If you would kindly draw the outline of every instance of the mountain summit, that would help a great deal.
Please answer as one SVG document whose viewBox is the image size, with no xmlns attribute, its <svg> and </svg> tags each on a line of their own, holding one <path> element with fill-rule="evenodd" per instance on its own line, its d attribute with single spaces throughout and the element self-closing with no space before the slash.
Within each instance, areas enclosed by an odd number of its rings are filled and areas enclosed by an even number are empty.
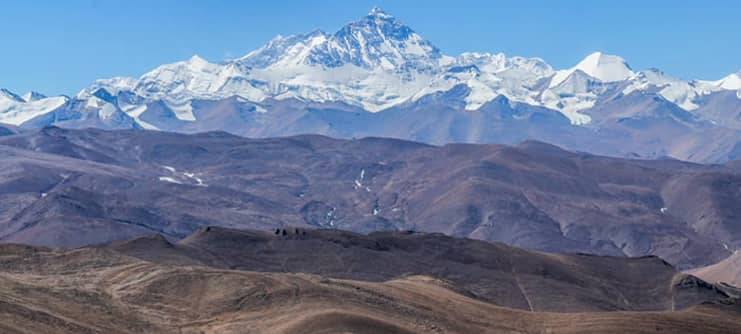
<svg viewBox="0 0 741 334">
<path fill-rule="evenodd" d="M 393 70 L 409 66 L 419 70 L 430 70 L 442 56 L 438 49 L 407 26 L 379 8 L 374 8 L 367 16 L 346 25 L 332 35 L 317 31 L 303 35 L 294 35 L 287 37 L 278 36 L 266 45 L 242 58 L 242 62 L 249 66 L 264 68 L 273 65 L 285 66 L 308 65 L 336 68 L 349 64 L 368 69 L 380 67 L 386 70 Z"/>
<path fill-rule="evenodd" d="M 31 102 L 39 100 L 46 98 L 46 96 L 40 93 L 34 91 L 30 91 L 23 95 L 22 97 L 25 102 Z"/>
<path fill-rule="evenodd" d="M 718 87 L 723 89 L 730 90 L 741 90 L 741 71 L 738 72 L 723 78 L 715 83 Z"/>
<path fill-rule="evenodd" d="M 393 17 L 391 15 L 387 13 L 379 7 L 373 7 L 369 13 L 368 14 L 369 17 L 391 18 Z"/>
<path fill-rule="evenodd" d="M 325 45 L 324 52 L 317 52 L 318 60 L 325 60 L 324 56 L 329 56 L 329 65 L 339 65 L 350 63 L 360 67 L 369 68 L 373 66 L 380 66 L 387 70 L 395 69 L 406 66 L 413 66 L 417 69 L 425 69 L 439 60 L 442 56 L 440 50 L 397 19 L 378 8 L 374 8 L 364 19 L 350 23 L 342 28 L 332 36 Z"/>
<path fill-rule="evenodd" d="M 559 84 L 576 71 L 581 71 L 590 76 L 604 82 L 612 82 L 626 80 L 635 74 L 625 60 L 618 56 L 605 54 L 601 52 L 594 52 L 585 58 L 571 69 L 560 71 L 554 76 L 551 82 L 551 86 L 555 86 Z"/>
</svg>

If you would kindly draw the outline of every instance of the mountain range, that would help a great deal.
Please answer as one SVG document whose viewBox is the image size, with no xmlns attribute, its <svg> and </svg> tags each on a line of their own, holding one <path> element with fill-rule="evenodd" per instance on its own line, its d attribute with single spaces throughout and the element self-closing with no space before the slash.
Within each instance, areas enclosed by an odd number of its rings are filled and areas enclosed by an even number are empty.
<svg viewBox="0 0 741 334">
<path fill-rule="evenodd" d="M 0 90 L 0 334 L 96 333 L 282 333 L 315 334 L 342 333 L 741 333 L 741 71 L 717 80 L 681 80 L 656 69 L 635 70 L 622 57 L 595 51 L 568 69 L 555 69 L 542 59 L 470 52 L 450 56 L 393 16 L 378 8 L 332 33 L 321 31 L 278 37 L 239 58 L 212 63 L 198 56 L 158 67 L 140 77 L 98 79 L 72 97 Z"/>
<path fill-rule="evenodd" d="M 539 58 L 509 57 L 503 54 L 471 53 L 449 56 L 398 19 L 377 8 L 358 20 L 347 24 L 332 34 L 321 31 L 275 38 L 262 47 L 236 59 L 213 63 L 196 56 L 186 61 L 163 65 L 137 78 L 119 77 L 97 80 L 73 97 L 47 97 L 36 92 L 20 96 L 6 90 L 0 91 L 0 122 L 25 128 L 37 128 L 50 125 L 72 128 L 141 129 L 187 132 L 222 131 L 250 137 L 271 137 L 311 133 L 343 138 L 374 136 L 391 137 L 437 144 L 458 142 L 512 144 L 531 139 L 549 142 L 570 149 L 612 156 L 651 158 L 670 157 L 698 162 L 723 162 L 737 158 L 741 152 L 741 71 L 717 80 L 681 80 L 656 69 L 634 70 L 619 56 L 595 52 L 568 69 L 556 70 Z"/>
<path fill-rule="evenodd" d="M 190 135 L 157 131 L 84 129 L 80 130 L 46 127 L 0 138 L 0 241 L 51 247 L 78 247 L 156 233 L 177 241 L 205 226 L 267 230 L 289 226 L 347 230 L 365 233 L 386 230 L 407 230 L 444 233 L 452 236 L 502 242 L 531 250 L 636 257 L 654 254 L 683 270 L 716 263 L 741 248 L 741 226 L 737 223 L 741 198 L 741 165 L 735 161 L 720 165 L 703 165 L 668 159 L 644 160 L 605 157 L 565 150 L 549 144 L 531 141 L 512 146 L 485 144 L 453 144 L 438 146 L 386 138 L 344 140 L 314 135 L 261 139 L 243 138 L 219 131 Z"/>
</svg>

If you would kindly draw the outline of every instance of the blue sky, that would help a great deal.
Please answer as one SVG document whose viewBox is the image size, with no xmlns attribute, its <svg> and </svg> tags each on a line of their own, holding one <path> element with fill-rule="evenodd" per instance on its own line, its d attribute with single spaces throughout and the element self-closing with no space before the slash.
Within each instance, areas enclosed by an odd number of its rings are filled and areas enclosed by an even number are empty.
<svg viewBox="0 0 741 334">
<path fill-rule="evenodd" d="M 304 33 L 317 28 L 332 32 L 346 23 L 365 15 L 373 6 L 378 6 L 403 21 L 447 53 L 453 55 L 466 51 L 501 52 L 512 55 L 541 57 L 557 68 L 570 67 L 592 51 L 602 51 L 623 56 L 634 69 L 658 68 L 685 79 L 716 79 L 741 69 L 741 0 L 698 1 L 632 0 L 615 1 L 443 0 L 408 1 L 324 0 L 309 1 L 275 0 L 268 1 L 170 0 L 28 0 L 4 2 L 0 10 L 0 29 L 3 33 L 0 51 L 0 86 L 21 93 L 32 89 L 48 94 L 75 94 L 95 79 L 119 75 L 138 76 L 163 63 L 186 59 L 196 53 L 213 62 L 241 56 L 278 34 Z"/>
</svg>

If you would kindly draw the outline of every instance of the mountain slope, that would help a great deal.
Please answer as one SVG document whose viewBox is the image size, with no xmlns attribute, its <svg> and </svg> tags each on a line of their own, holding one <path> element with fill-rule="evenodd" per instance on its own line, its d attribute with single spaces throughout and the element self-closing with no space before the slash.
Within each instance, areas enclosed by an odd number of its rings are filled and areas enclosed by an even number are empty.
<svg viewBox="0 0 741 334">
<path fill-rule="evenodd" d="M 68 102 L 69 98 L 63 96 L 46 98 L 40 98 L 40 96 L 33 96 L 29 95 L 28 100 L 5 89 L 0 89 L 0 123 L 10 124 L 18 126 L 38 116 L 52 112 L 61 108 Z"/>
<path fill-rule="evenodd" d="M 420 255 L 430 251 L 441 254 L 436 245 L 451 247 L 456 254 L 465 254 L 468 248 L 484 250 L 480 254 L 499 258 L 517 254 L 517 269 L 533 264 L 535 271 L 529 274 L 502 271 L 501 276 L 522 284 L 521 292 L 537 298 L 540 292 L 550 294 L 559 292 L 530 282 L 556 280 L 563 274 L 573 274 L 586 281 L 604 281 L 604 273 L 616 274 L 637 285 L 617 284 L 618 291 L 643 291 L 689 303 L 682 310 L 636 312 L 543 312 L 509 308 L 479 299 L 463 291 L 453 282 L 426 276 L 413 275 L 378 281 L 349 280 L 292 272 L 295 261 L 279 272 L 260 272 L 176 264 L 164 265 L 139 260 L 109 249 L 95 248 L 56 250 L 16 245 L 0 245 L 0 258 L 3 264 L 0 270 L 0 328 L 4 333 L 295 333 L 351 332 L 356 333 L 519 333 L 524 332 L 584 333 L 597 331 L 603 333 L 651 333 L 658 331 L 693 333 L 734 333 L 741 326 L 737 301 L 710 284 L 675 272 L 658 259 L 601 259 L 584 256 L 549 256 L 496 245 L 481 247 L 483 243 L 419 235 L 390 235 L 364 236 L 312 230 L 302 242 L 299 237 L 223 230 L 204 230 L 177 246 L 209 246 L 220 250 L 221 259 L 241 261 L 237 255 L 246 248 L 241 243 L 268 242 L 280 247 L 262 254 L 264 260 L 300 250 L 289 246 L 312 240 L 327 244 L 349 243 L 349 252 L 357 252 L 374 238 L 390 247 L 382 250 L 368 249 L 364 255 L 373 259 L 382 254 L 417 249 Z M 145 253 L 159 259 L 168 252 L 167 242 L 160 238 L 132 240 L 117 247 L 130 250 L 133 245 L 153 246 Z M 313 257 L 300 260 L 308 268 L 314 260 L 320 268 L 332 263 L 332 257 Z M 483 258 L 459 258 L 473 273 L 482 270 L 475 263 Z M 703 294 L 708 298 L 693 301 L 682 296 Z M 663 282 L 673 274 L 691 279 Z M 656 271 L 667 274 L 658 278 L 641 274 Z M 541 261 L 549 262 L 552 266 L 538 268 Z M 494 262 L 495 266 L 508 267 L 507 263 Z M 594 272 L 579 272 L 585 268 L 594 268 Z M 210 233 L 217 233 L 220 238 L 210 238 Z M 577 281 L 570 287 L 581 289 Z M 606 266 L 602 260 L 607 260 L 613 267 Z M 591 301 L 597 305 L 602 298 Z"/>
<path fill-rule="evenodd" d="M 16 134 L 20 131 L 17 127 L 10 125 L 0 123 L 0 136 L 4 136 Z"/>
<path fill-rule="evenodd" d="M 363 68 L 380 67 L 386 70 L 393 70 L 404 67 L 410 67 L 415 70 L 424 71 L 426 67 L 441 61 L 443 57 L 441 51 L 410 28 L 379 8 L 373 8 L 365 18 L 347 24 L 332 36 L 319 31 L 306 35 L 296 35 L 285 38 L 279 37 L 264 47 L 251 53 L 239 60 L 247 66 L 262 68 L 282 66 L 315 65 L 333 68 L 350 64 Z"/>
<path fill-rule="evenodd" d="M 645 161 L 611 158 L 575 153 L 533 141 L 513 147 L 493 145 L 449 145 L 438 147 L 390 139 L 339 140 L 315 135 L 268 139 L 249 139 L 218 132 L 190 135 L 143 131 L 64 130 L 56 127 L 0 138 L 0 150 L 6 158 L 0 161 L 0 193 L 3 197 L 0 219 L 0 241 L 73 247 L 159 232 L 173 239 L 183 238 L 204 225 L 268 230 L 286 225 L 344 229 L 362 232 L 381 230 L 418 230 L 501 242 L 537 250 L 635 256 L 657 255 L 684 269 L 717 262 L 741 246 L 741 233 L 735 221 L 740 193 L 729 190 L 741 181 L 734 164 L 704 166 L 670 160 Z"/>
<path fill-rule="evenodd" d="M 738 252 L 734 252 L 734 254 L 723 260 L 715 264 L 700 268 L 698 268 L 688 271 L 689 273 L 709 282 L 724 283 L 732 285 L 737 287 L 741 287 L 741 254 Z"/>
<path fill-rule="evenodd" d="M 558 255 L 530 252 L 499 244 L 470 240 L 461 240 L 437 234 L 402 232 L 377 232 L 367 235 L 331 230 L 311 230 L 295 228 L 278 229 L 274 232 L 242 231 L 211 227 L 207 227 L 172 245 L 161 237 L 150 237 L 114 244 L 110 249 L 156 263 L 175 265 L 199 265 L 250 271 L 308 273 L 334 278 L 381 282 L 412 275 L 430 276 L 447 282 L 455 289 L 471 297 L 502 306 L 533 311 L 567 312 L 628 310 L 639 311 L 680 309 L 703 302 L 726 298 L 725 293 L 697 282 L 696 278 L 677 273 L 666 262 L 654 257 L 636 259 L 601 257 L 586 255 Z"/>
</svg>

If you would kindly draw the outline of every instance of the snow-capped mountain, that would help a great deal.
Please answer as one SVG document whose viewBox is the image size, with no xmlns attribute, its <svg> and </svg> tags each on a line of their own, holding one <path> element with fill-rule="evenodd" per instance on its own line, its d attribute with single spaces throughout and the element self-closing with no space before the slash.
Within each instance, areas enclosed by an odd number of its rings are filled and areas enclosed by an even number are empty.
<svg viewBox="0 0 741 334">
<path fill-rule="evenodd" d="M 31 102 L 36 101 L 47 98 L 48 97 L 40 93 L 31 91 L 21 96 L 24 101 L 27 102 Z"/>
<path fill-rule="evenodd" d="M 220 63 L 210 63 L 196 56 L 187 61 L 162 66 L 137 79 L 119 78 L 98 81 L 80 94 L 83 98 L 101 87 L 111 92 L 126 90 L 150 100 L 162 99 L 170 106 L 179 111 L 179 119 L 188 120 L 189 100 L 224 98 L 235 95 L 257 102 L 267 98 L 297 98 L 319 102 L 341 101 L 372 111 L 378 111 L 402 102 L 425 87 L 438 74 L 445 63 L 450 63 L 454 59 L 442 55 L 438 49 L 407 26 L 379 9 L 374 9 L 363 19 L 350 23 L 332 35 L 320 31 L 286 37 L 278 36 L 261 48 L 241 58 Z"/>
<path fill-rule="evenodd" d="M 558 71 L 551 80 L 549 87 L 557 86 L 578 70 L 591 77 L 603 82 L 611 82 L 627 80 L 636 74 L 631 69 L 624 59 L 618 56 L 604 54 L 600 52 L 595 52 L 584 59 L 575 66 L 567 70 Z"/>
<path fill-rule="evenodd" d="M 31 92 L 20 96 L 6 89 L 0 89 L 0 123 L 15 125 L 20 125 L 36 117 L 56 110 L 64 106 L 69 100 L 69 98 L 62 96 L 48 98 L 38 93 Z"/>
<path fill-rule="evenodd" d="M 260 48 L 240 58 L 219 63 L 211 63 L 197 56 L 186 61 L 164 65 L 138 78 L 116 78 L 97 81 L 78 96 L 83 98 L 101 87 L 114 94 L 124 90 L 130 92 L 146 101 L 163 101 L 180 120 L 193 121 L 191 101 L 195 99 L 221 99 L 236 95 L 257 103 L 269 98 L 280 99 L 296 98 L 316 102 L 343 102 L 371 112 L 376 112 L 463 84 L 471 88 L 464 109 L 473 111 L 500 95 L 512 101 L 547 107 L 561 112 L 576 125 L 590 124 L 591 118 L 583 111 L 592 108 L 612 84 L 625 83 L 625 93 L 660 88 L 659 95 L 686 110 L 693 110 L 698 107 L 694 102 L 698 97 L 720 90 L 739 89 L 739 76 L 735 74 L 716 82 L 704 81 L 689 82 L 675 79 L 656 71 L 634 71 L 622 57 L 596 52 L 591 54 L 571 68 L 556 71 L 539 58 L 508 57 L 502 54 L 466 53 L 456 57 L 446 56 L 430 42 L 386 12 L 375 7 L 367 16 L 346 25 L 333 34 L 318 31 L 285 37 L 279 36 Z M 121 106 L 123 110 L 140 110 L 140 105 Z"/>
<path fill-rule="evenodd" d="M 358 67 L 368 69 L 379 67 L 389 71 L 398 71 L 408 69 L 421 72 L 430 71 L 437 72 L 440 62 L 446 61 L 439 49 L 416 33 L 412 29 L 378 8 L 374 8 L 366 17 L 348 24 L 332 35 L 317 30 L 307 35 L 295 35 L 286 38 L 279 36 L 265 46 L 248 54 L 239 61 L 245 64 L 257 68 L 280 67 L 291 67 L 300 65 L 319 66 L 327 68 L 339 68 L 349 64 Z"/>
<path fill-rule="evenodd" d="M 741 90 L 741 71 L 737 72 L 739 73 L 734 73 L 717 81 L 707 82 L 703 82 L 703 83 L 712 87 L 718 90 Z"/>
<path fill-rule="evenodd" d="M 35 93 L 23 97 L 7 92 L 0 95 L 0 122 L 22 125 L 66 124 L 73 127 L 76 119 L 85 120 L 84 124 L 110 124 L 117 128 L 132 124 L 136 127 L 187 132 L 226 129 L 242 134 L 281 135 L 305 131 L 345 136 L 368 135 L 389 135 L 385 132 L 361 132 L 359 122 L 398 122 L 393 117 L 415 118 L 398 111 L 423 105 L 430 109 L 429 101 L 456 108 L 448 112 L 462 113 L 451 118 L 476 119 L 477 115 L 504 101 L 528 115 L 540 115 L 547 110 L 562 114 L 574 127 L 601 128 L 608 126 L 625 126 L 627 119 L 605 115 L 606 110 L 634 110 L 632 117 L 641 117 L 641 123 L 653 111 L 658 115 L 685 113 L 671 128 L 687 127 L 700 129 L 711 124 L 734 124 L 730 130 L 741 131 L 741 123 L 723 121 L 741 107 L 741 71 L 716 81 L 677 79 L 656 69 L 635 70 L 622 57 L 596 52 L 589 55 L 569 69 L 556 70 L 540 58 L 511 57 L 501 54 L 470 52 L 455 56 L 446 55 L 431 42 L 386 12 L 376 8 L 365 16 L 342 27 L 332 34 L 320 31 L 275 38 L 262 47 L 239 58 L 215 63 L 196 56 L 184 61 L 163 65 L 137 78 L 119 77 L 97 80 L 74 98 L 47 98 Z M 451 129 L 436 129 L 435 143 L 465 137 L 467 141 L 492 140 L 490 136 L 450 134 Z M 670 113 L 663 110 L 636 110 L 636 105 L 673 109 Z M 353 121 L 333 111 L 353 112 Z M 729 151 L 733 145 L 727 144 L 723 151 Z M 725 133 L 721 138 L 736 138 Z M 622 123 L 602 124 L 606 121 Z"/>
</svg>

